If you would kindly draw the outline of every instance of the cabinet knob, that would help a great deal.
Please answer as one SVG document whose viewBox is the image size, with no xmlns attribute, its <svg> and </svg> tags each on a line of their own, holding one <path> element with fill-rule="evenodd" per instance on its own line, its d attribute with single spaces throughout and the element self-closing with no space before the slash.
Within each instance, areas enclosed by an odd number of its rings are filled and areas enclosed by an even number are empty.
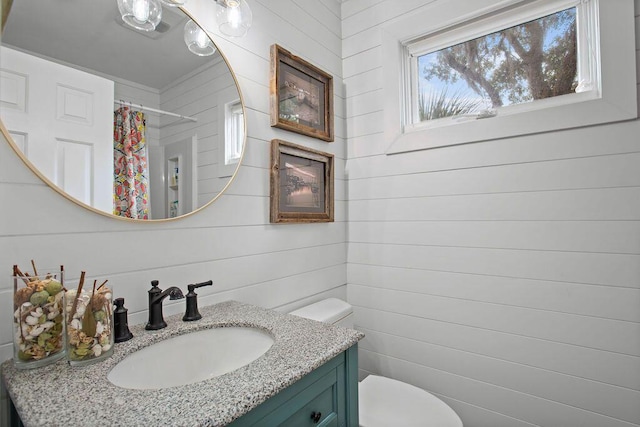
<svg viewBox="0 0 640 427">
<path fill-rule="evenodd" d="M 311 419 L 312 419 L 314 423 L 318 423 L 320 420 L 322 416 L 321 412 L 315 412 L 315 411 L 311 413 Z"/>
</svg>

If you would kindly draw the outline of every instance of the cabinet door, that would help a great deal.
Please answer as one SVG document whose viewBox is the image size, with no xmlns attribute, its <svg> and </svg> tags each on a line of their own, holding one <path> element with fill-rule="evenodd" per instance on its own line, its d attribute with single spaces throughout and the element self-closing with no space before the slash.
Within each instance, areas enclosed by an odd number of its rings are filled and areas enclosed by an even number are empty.
<svg viewBox="0 0 640 427">
<path fill-rule="evenodd" d="M 259 424 L 262 426 L 272 426 L 277 425 L 281 427 L 293 427 L 338 426 L 338 409 L 337 404 L 338 396 L 336 370 L 329 373 L 313 384 L 305 389 L 295 397 L 289 400 L 286 404 L 286 410 L 276 411 L 263 419 Z"/>
<path fill-rule="evenodd" d="M 357 344 L 353 346 L 302 378 L 230 424 L 234 427 L 273 427 L 277 426 L 300 427 L 352 427 L 358 425 Z"/>
</svg>

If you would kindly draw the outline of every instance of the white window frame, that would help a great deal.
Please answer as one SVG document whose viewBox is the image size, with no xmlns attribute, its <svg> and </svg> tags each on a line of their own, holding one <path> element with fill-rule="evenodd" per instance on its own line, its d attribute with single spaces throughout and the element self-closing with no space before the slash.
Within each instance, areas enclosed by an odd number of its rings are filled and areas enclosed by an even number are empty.
<svg viewBox="0 0 640 427">
<path fill-rule="evenodd" d="M 397 57 L 401 67 L 390 65 L 384 65 L 386 134 L 393 141 L 386 154 L 392 154 L 537 133 L 633 119 L 637 119 L 634 7 L 633 0 L 560 0 L 542 1 L 520 0 L 441 0 L 433 7 L 387 26 L 383 31 L 383 54 L 390 64 Z M 580 8 L 577 21 L 579 49 L 590 50 L 590 55 L 579 55 L 579 81 L 584 81 L 578 93 L 560 96 L 501 108 L 495 117 L 479 120 L 442 119 L 413 124 L 410 88 L 417 83 L 410 73 L 410 55 L 439 49 L 526 21 L 528 16 L 541 16 L 573 6 Z M 398 85 L 388 85 L 395 80 Z"/>
<path fill-rule="evenodd" d="M 244 123 L 243 108 L 239 99 L 238 99 L 225 105 L 225 148 L 224 165 L 233 165 L 238 163 L 241 157 L 244 138 Z"/>
<path fill-rule="evenodd" d="M 218 139 L 219 143 L 218 148 L 218 177 L 228 177 L 233 175 L 242 157 L 245 138 L 244 132 L 245 128 L 244 108 L 240 99 L 236 98 L 229 100 L 231 96 L 237 96 L 237 92 L 227 91 L 220 95 L 220 100 L 218 104 L 218 122 L 222 128 L 218 133 Z"/>
</svg>

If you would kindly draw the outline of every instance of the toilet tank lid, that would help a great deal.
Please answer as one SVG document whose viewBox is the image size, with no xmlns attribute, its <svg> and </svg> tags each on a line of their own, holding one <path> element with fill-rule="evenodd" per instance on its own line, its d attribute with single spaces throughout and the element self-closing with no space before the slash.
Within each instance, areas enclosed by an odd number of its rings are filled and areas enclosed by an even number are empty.
<svg viewBox="0 0 640 427">
<path fill-rule="evenodd" d="M 329 298 L 303 307 L 290 313 L 297 316 L 332 324 L 351 314 L 353 310 L 351 305 L 344 301 L 337 298 Z"/>
</svg>

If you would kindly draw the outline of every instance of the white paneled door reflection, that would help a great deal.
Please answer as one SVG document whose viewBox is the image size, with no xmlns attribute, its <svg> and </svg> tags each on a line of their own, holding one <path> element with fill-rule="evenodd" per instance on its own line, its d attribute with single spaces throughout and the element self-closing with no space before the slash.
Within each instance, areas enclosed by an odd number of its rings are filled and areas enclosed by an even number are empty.
<svg viewBox="0 0 640 427">
<path fill-rule="evenodd" d="M 18 146 L 30 161 L 51 181 L 73 197 L 86 204 L 108 212 L 112 211 L 113 177 L 113 82 L 109 80 L 5 47 L 0 47 L 0 53 L 3 66 L 0 90 L 0 111 L 2 120 Z M 11 69 L 6 69 L 5 64 L 11 64 Z"/>
</svg>

